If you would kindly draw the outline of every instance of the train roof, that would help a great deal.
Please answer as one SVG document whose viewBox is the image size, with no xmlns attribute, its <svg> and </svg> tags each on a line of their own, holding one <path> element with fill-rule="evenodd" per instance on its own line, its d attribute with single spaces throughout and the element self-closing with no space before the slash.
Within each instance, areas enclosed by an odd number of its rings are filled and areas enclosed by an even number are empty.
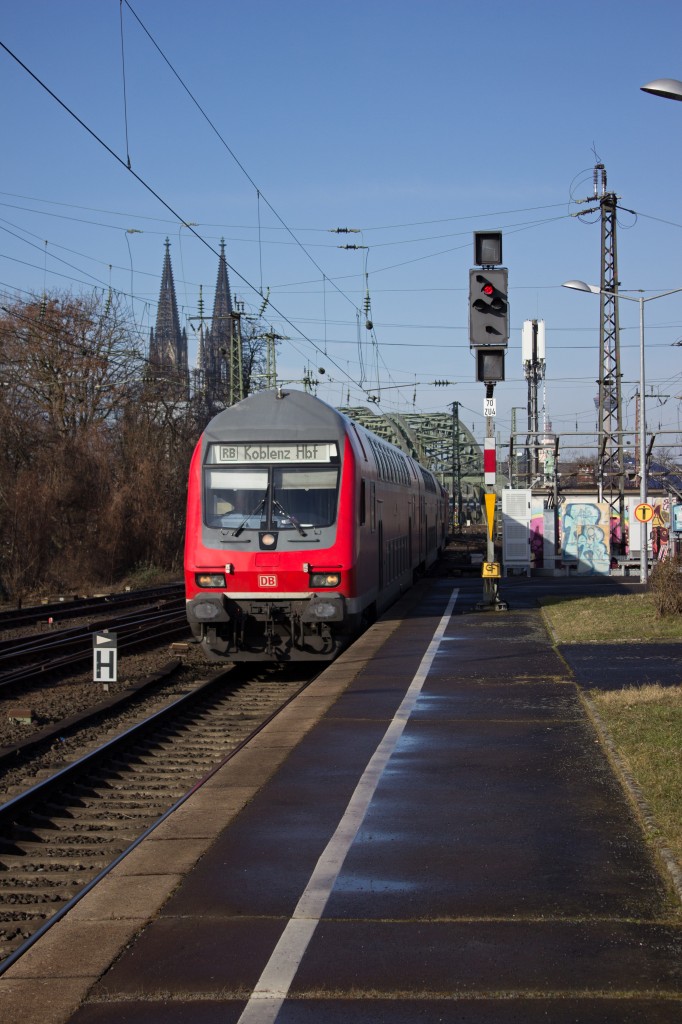
<svg viewBox="0 0 682 1024">
<path fill-rule="evenodd" d="M 348 429 L 348 419 L 325 402 L 306 392 L 279 389 L 253 393 L 238 403 L 225 409 L 211 420 L 204 431 L 204 441 L 265 441 L 277 438 L 293 441 L 332 440 L 344 435 Z"/>
<path fill-rule="evenodd" d="M 435 475 L 394 445 L 361 426 L 356 424 L 345 415 L 312 394 L 294 390 L 279 389 L 255 392 L 238 403 L 223 410 L 209 422 L 202 436 L 203 449 L 211 443 L 285 441 L 329 441 L 352 435 L 351 426 L 369 439 L 374 459 L 379 473 L 391 473 L 382 462 L 376 447 L 393 450 L 404 460 L 418 466 L 424 477 L 432 479 L 434 488 L 443 490 Z"/>
</svg>

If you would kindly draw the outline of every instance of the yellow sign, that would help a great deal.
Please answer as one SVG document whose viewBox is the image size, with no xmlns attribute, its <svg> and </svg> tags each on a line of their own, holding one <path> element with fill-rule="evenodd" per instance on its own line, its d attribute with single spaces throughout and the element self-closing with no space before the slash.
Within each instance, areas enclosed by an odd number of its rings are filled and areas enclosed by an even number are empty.
<svg viewBox="0 0 682 1024">
<path fill-rule="evenodd" d="M 500 563 L 490 562 L 484 562 L 482 565 L 482 577 L 487 578 L 501 578 L 501 567 Z"/>
<path fill-rule="evenodd" d="M 650 522 L 654 515 L 654 509 L 649 503 L 640 503 L 635 507 L 634 512 L 635 517 L 639 522 L 646 523 Z"/>
<path fill-rule="evenodd" d="M 484 497 L 485 503 L 486 515 L 488 531 L 491 541 L 493 537 L 494 511 L 495 513 L 496 493 L 485 493 Z"/>
</svg>

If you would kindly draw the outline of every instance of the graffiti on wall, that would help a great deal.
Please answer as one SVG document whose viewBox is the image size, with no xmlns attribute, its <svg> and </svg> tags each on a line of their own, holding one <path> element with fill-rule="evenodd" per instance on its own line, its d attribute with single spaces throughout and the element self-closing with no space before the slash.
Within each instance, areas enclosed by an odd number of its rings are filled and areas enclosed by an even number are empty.
<svg viewBox="0 0 682 1024">
<path fill-rule="evenodd" d="M 651 546 L 653 558 L 660 561 L 670 557 L 670 544 L 671 508 L 672 504 L 670 498 L 649 499 L 653 507 L 654 513 L 651 523 Z"/>
<path fill-rule="evenodd" d="M 577 501 L 568 500 L 561 508 L 560 517 L 560 539 L 562 562 L 576 564 L 577 572 L 581 574 L 608 574 L 610 567 L 610 509 L 608 504 L 581 500 Z"/>
<path fill-rule="evenodd" d="M 648 502 L 653 507 L 653 517 L 646 525 L 647 544 L 650 556 L 655 560 L 661 560 L 668 557 L 671 549 L 670 539 L 671 529 L 671 511 L 673 503 L 670 497 L 653 496 L 649 495 Z M 628 496 L 625 503 L 626 529 L 629 540 L 628 553 L 638 553 L 641 549 L 642 526 L 634 517 L 634 510 L 640 502 L 639 496 Z"/>
<path fill-rule="evenodd" d="M 542 568 L 544 565 L 544 518 L 542 501 L 538 510 L 535 502 L 533 502 L 531 515 L 530 530 L 531 567 L 536 568 Z"/>
<path fill-rule="evenodd" d="M 638 555 L 640 547 L 641 525 L 634 517 L 634 509 L 641 502 L 638 495 L 627 495 L 625 502 L 625 529 L 622 533 L 620 518 L 608 503 L 599 503 L 590 494 L 579 494 L 565 498 L 558 511 L 559 551 L 562 563 L 574 566 L 577 572 L 587 574 L 608 574 L 612 556 L 623 554 Z M 552 539 L 545 536 L 546 529 L 545 516 L 549 515 L 542 495 L 532 495 L 529 530 L 531 565 L 534 570 L 554 566 L 554 551 Z M 648 501 L 652 506 L 654 514 L 647 526 L 649 555 L 655 560 L 666 558 L 670 554 L 672 545 L 671 511 L 673 503 L 670 498 L 649 495 Z"/>
</svg>

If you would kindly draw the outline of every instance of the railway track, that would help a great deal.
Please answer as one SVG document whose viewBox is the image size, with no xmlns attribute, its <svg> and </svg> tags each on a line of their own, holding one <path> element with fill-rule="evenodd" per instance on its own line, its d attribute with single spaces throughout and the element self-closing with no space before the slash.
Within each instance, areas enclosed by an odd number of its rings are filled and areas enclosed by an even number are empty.
<svg viewBox="0 0 682 1024">
<path fill-rule="evenodd" d="M 18 609 L 13 608 L 0 611 L 0 631 L 33 625 L 50 620 L 55 624 L 63 620 L 93 615 L 114 609 L 132 607 L 146 603 L 171 599 L 181 599 L 184 594 L 184 586 L 181 582 L 147 589 L 87 597 L 75 597 L 71 599 Z"/>
<path fill-rule="evenodd" d="M 253 678 L 243 666 L 215 675 L 170 705 L 53 774 L 0 806 L 0 975 L 143 838 L 311 681 L 301 679 L 300 668 Z"/>
<path fill-rule="evenodd" d="M 139 681 L 87 706 L 78 710 L 69 709 L 68 715 L 41 726 L 34 727 L 30 732 L 11 742 L 0 744 L 0 787 L 6 782 L 10 773 L 15 774 L 27 757 L 33 757 L 55 744 L 63 744 L 67 738 L 82 733 L 84 729 L 106 727 L 106 723 L 116 716 L 126 712 L 129 707 L 145 700 L 151 701 L 159 687 L 165 683 L 175 684 L 175 680 L 183 662 L 183 658 L 175 658 L 167 661 L 156 670 Z M 4 800 L 12 794 L 6 790 Z M 0 788 L 0 804 L 4 798 Z"/>
<path fill-rule="evenodd" d="M 131 652 L 151 643 L 156 644 L 181 637 L 190 638 L 183 603 L 176 599 L 160 609 L 110 618 L 101 623 L 66 629 L 59 629 L 54 633 L 5 640 L 0 643 L 0 693 L 28 688 L 44 681 L 46 675 L 84 664 L 92 657 L 92 631 L 114 630 L 117 634 L 118 649 L 122 652 Z"/>
</svg>

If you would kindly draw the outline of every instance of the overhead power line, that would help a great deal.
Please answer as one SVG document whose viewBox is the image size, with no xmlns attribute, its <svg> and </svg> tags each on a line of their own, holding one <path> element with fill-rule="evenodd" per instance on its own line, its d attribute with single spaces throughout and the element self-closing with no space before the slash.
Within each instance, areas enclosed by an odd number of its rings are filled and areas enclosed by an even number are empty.
<svg viewBox="0 0 682 1024">
<path fill-rule="evenodd" d="M 220 258 L 218 251 L 186 220 L 144 179 L 136 172 L 92 129 L 33 72 L 5 43 L 0 40 L 0 47 L 43 89 L 97 142 L 165 208 L 171 213 L 178 223 L 185 227 L 216 256 Z M 313 347 L 320 355 L 324 355 L 336 368 L 357 386 L 357 382 L 353 381 L 341 366 L 301 331 L 299 327 L 271 303 L 272 310 L 298 333 L 300 337 Z M 228 268 L 251 290 L 262 297 L 262 293 L 242 274 L 236 268 L 226 261 Z M 356 308 L 354 303 L 350 303 Z"/>
<path fill-rule="evenodd" d="M 200 113 L 254 189 L 260 202 L 262 200 L 322 276 L 324 272 L 270 202 L 256 183 L 186 84 L 164 52 L 139 17 L 128 0 L 124 0 L 126 6 L 149 39 L 152 44 L 169 68 Z M 355 302 L 332 281 L 333 286 L 355 309 Z"/>
</svg>

